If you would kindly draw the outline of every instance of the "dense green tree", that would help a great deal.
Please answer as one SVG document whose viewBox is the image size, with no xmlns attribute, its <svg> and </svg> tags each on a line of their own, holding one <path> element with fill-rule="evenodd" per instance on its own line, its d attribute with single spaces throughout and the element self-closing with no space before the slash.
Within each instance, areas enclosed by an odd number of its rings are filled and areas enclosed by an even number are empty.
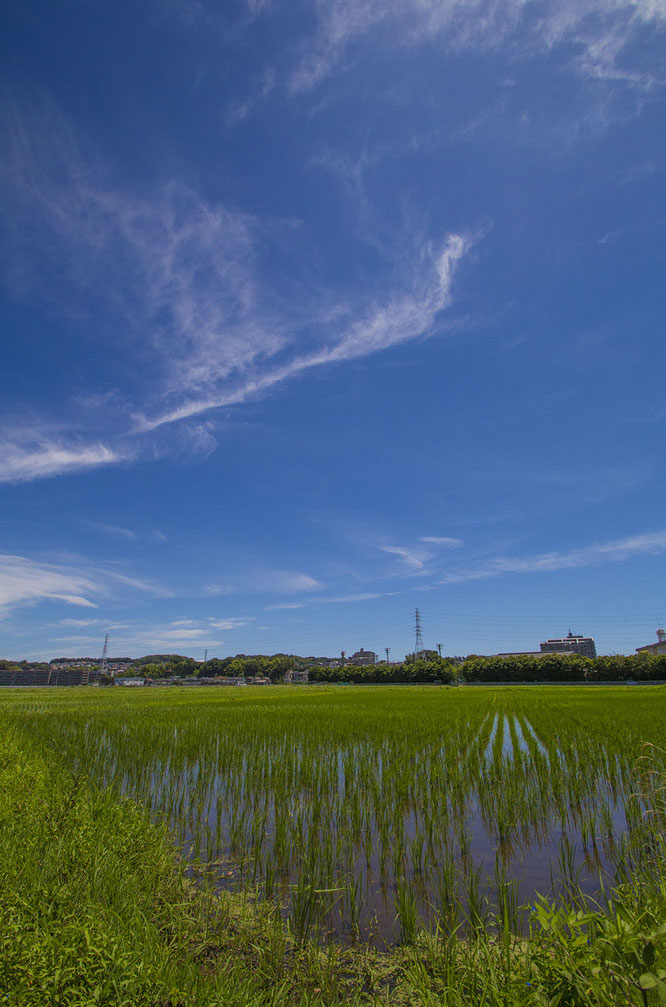
<svg viewBox="0 0 666 1007">
<path fill-rule="evenodd" d="M 575 654 L 561 655 L 549 654 L 545 656 L 520 655 L 480 657 L 468 656 L 460 670 L 464 680 L 472 682 L 582 682 L 643 681 L 666 680 L 666 655 L 655 656 L 642 654 L 628 655 L 605 655 L 591 659 Z"/>
<path fill-rule="evenodd" d="M 314 666 L 309 669 L 310 680 L 316 682 L 350 682 L 361 684 L 422 683 L 439 681 L 448 685 L 457 679 L 456 667 L 436 655 L 436 659 L 425 661 L 414 661 L 388 665 L 384 663 L 357 667 L 350 665 L 334 668 Z"/>
</svg>

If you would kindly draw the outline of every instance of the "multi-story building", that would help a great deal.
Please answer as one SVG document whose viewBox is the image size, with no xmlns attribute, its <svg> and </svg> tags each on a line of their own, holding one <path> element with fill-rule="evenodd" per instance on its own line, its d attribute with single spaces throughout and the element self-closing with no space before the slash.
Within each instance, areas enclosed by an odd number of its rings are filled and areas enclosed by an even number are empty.
<svg viewBox="0 0 666 1007">
<path fill-rule="evenodd" d="M 575 653 L 588 658 L 594 658 L 597 656 L 595 643 L 593 638 L 572 634 L 570 630 L 568 634 L 565 638 L 553 638 L 541 643 L 540 648 L 543 653 L 562 652 Z"/>
<path fill-rule="evenodd" d="M 645 653 L 653 655 L 657 655 L 666 654 L 666 630 L 660 627 L 657 631 L 658 642 L 642 646 L 636 649 L 637 653 Z"/>
<path fill-rule="evenodd" d="M 347 659 L 346 664 L 358 666 L 372 665 L 376 663 L 377 657 L 376 653 L 371 651 L 367 651 L 362 648 L 353 654 Z"/>
</svg>

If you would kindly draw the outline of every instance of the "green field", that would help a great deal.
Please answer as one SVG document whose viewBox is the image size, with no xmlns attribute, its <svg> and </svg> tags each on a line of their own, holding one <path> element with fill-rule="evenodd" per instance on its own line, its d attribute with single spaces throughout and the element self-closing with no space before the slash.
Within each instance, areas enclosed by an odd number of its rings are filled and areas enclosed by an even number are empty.
<svg viewBox="0 0 666 1007">
<path fill-rule="evenodd" d="M 94 802 L 101 802 L 95 841 L 79 856 L 79 895 L 98 874 L 98 904 L 119 870 L 138 905 L 148 889 L 172 886 L 159 903 L 171 922 L 152 921 L 147 906 L 133 948 L 140 961 L 142 946 L 159 974 L 165 928 L 178 946 L 164 960 L 188 977 L 179 998 L 142 999 L 135 989 L 126 1002 L 172 1005 L 230 1003 L 243 987 L 245 1002 L 584 1003 L 660 1003 L 664 942 L 664 802 L 666 687 L 562 688 L 329 687 L 215 689 L 18 690 L 0 694 L 0 711 L 6 745 L 4 826 L 5 896 L 13 898 L 12 858 L 41 813 L 31 786 L 11 782 L 13 764 L 39 777 L 60 823 L 53 842 L 62 843 L 90 833 Z M 33 912 L 56 943 L 62 921 L 45 918 L 47 892 L 36 885 L 32 899 L 23 897 L 22 928 Z M 261 942 L 261 970 L 250 954 L 242 987 L 234 933 L 244 944 Z M 29 999 L 29 985 L 13 1003 L 120 1003 L 102 989 L 97 999 Z M 233 984 L 221 950 L 201 963 L 190 950 L 211 941 L 235 956 Z M 555 1000 L 562 966 L 574 991 L 569 999 Z M 44 853 L 57 880 L 59 859 L 45 842 Z M 104 860 L 119 842 L 124 853 L 112 869 Z M 597 959 L 611 947 L 617 958 L 612 968 Z M 296 959 L 304 982 L 287 978 Z M 272 967 L 286 983 L 277 1001 L 275 980 Z M 18 982 L 19 955 L 5 982 Z M 568 954 L 580 957 L 581 984 Z M 176 983 L 168 968 L 159 982 Z M 135 978 L 135 961 L 125 972 Z"/>
</svg>

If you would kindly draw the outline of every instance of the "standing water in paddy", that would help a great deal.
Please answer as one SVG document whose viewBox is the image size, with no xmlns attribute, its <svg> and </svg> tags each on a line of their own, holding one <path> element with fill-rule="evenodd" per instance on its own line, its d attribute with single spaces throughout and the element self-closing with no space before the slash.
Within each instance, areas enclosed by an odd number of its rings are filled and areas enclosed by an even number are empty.
<svg viewBox="0 0 666 1007">
<path fill-rule="evenodd" d="M 516 930 L 525 924 L 517 907 L 541 893 L 582 899 L 621 879 L 655 820 L 643 817 L 636 767 L 644 742 L 660 743 L 666 704 L 666 691 L 515 689 L 484 690 L 313 688 L 281 690 L 205 691 L 122 697 L 109 693 L 15 703 L 23 729 L 73 767 L 144 802 L 156 819 L 165 819 L 191 862 L 195 876 L 202 872 L 220 888 L 239 889 L 280 903 L 297 936 L 332 933 L 346 940 L 368 939 L 385 944 L 408 937 L 422 926 L 445 928 L 483 926 L 500 905 L 511 904 Z"/>
</svg>

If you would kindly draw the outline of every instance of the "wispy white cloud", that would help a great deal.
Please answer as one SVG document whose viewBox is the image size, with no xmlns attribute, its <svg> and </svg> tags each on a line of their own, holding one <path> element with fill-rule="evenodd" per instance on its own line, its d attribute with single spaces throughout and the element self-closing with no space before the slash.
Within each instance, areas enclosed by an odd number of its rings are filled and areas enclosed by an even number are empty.
<svg viewBox="0 0 666 1007">
<path fill-rule="evenodd" d="M 206 594 L 212 596 L 229 596 L 237 593 L 264 594 L 294 594 L 309 593 L 321 590 L 324 586 L 321 581 L 302 571 L 271 568 L 245 571 L 229 577 L 226 584 L 209 583 L 203 589 Z"/>
<path fill-rule="evenodd" d="M 44 629 L 55 629 L 72 628 L 83 629 L 95 626 L 103 626 L 107 632 L 110 632 L 127 628 L 128 623 L 121 623 L 111 622 L 107 619 L 99 618 L 88 618 L 84 619 L 68 618 L 64 618 L 52 623 L 45 624 Z"/>
<path fill-rule="evenodd" d="M 89 526 L 94 529 L 106 534 L 123 539 L 131 540 L 135 540 L 137 537 L 136 533 L 129 529 L 99 522 L 89 522 Z"/>
<path fill-rule="evenodd" d="M 44 600 L 57 600 L 81 607 L 92 608 L 98 607 L 90 598 L 98 593 L 98 587 L 91 576 L 84 572 L 58 565 L 38 563 L 21 556 L 2 554 L 0 558 L 0 611 L 9 609 L 19 605 L 30 604 Z"/>
<path fill-rule="evenodd" d="M 322 604 L 335 604 L 373 600 L 385 597 L 394 596 L 399 592 L 390 591 L 392 592 L 367 592 L 353 593 L 345 595 L 329 597 L 315 600 Z"/>
<path fill-rule="evenodd" d="M 67 119 L 48 104 L 37 113 L 13 106 L 5 111 L 10 124 L 8 152 L 1 171 L 7 198 L 5 207 L 23 287 L 37 286 L 42 293 L 54 279 L 88 298 L 93 296 L 124 316 L 128 325 L 127 352 L 141 332 L 141 349 L 152 351 L 162 394 L 209 384 L 282 347 L 282 337 L 276 325 L 264 325 L 257 309 L 256 242 L 269 237 L 256 218 L 201 199 L 194 191 L 173 181 L 143 197 L 114 187 L 103 164 L 84 152 Z"/>
<path fill-rule="evenodd" d="M 444 549 L 461 548 L 464 544 L 461 539 L 441 536 L 420 536 L 417 541 L 422 544 L 415 546 L 404 546 L 385 544 L 380 544 L 376 547 L 384 553 L 397 556 L 405 567 L 413 574 L 422 574 L 432 567 L 436 559 L 438 550 Z"/>
<path fill-rule="evenodd" d="M 599 78 L 623 80 L 643 86 L 652 86 L 654 78 L 640 69 L 623 67 L 622 59 L 630 43 L 638 38 L 641 28 L 647 26 L 662 27 L 666 21 L 666 5 L 660 0 L 551 0 L 538 7 L 522 0 L 353 0 L 320 0 L 314 5 L 318 20 L 315 34 L 303 48 L 306 53 L 291 71 L 287 89 L 293 94 L 310 90 L 348 64 L 352 45 L 381 34 L 381 44 L 385 47 L 404 48 L 427 42 L 437 43 L 450 52 L 491 50 L 510 45 L 514 57 L 520 53 L 529 56 L 565 45 L 569 47 L 572 62 L 585 74 Z"/>
<path fill-rule="evenodd" d="M 259 86 L 255 96 L 232 102 L 226 113 L 227 124 L 231 126 L 244 120 L 260 102 L 267 98 L 275 88 L 276 81 L 274 68 L 268 65 L 265 69 Z M 266 4 L 257 4 L 257 13 Z"/>
<path fill-rule="evenodd" d="M 398 556 L 405 564 L 405 565 L 413 570 L 422 570 L 430 554 L 424 550 L 417 550 L 399 546 L 383 545 L 377 546 L 381 551 L 389 554 Z"/>
<path fill-rule="evenodd" d="M 459 538 L 442 536 L 422 536 L 418 538 L 420 542 L 431 544 L 447 548 L 461 548 L 464 544 L 463 540 Z"/>
<path fill-rule="evenodd" d="M 181 628 L 186 629 L 201 629 L 202 631 L 209 632 L 211 628 L 225 630 L 231 630 L 246 627 L 255 621 L 256 617 L 233 617 L 224 619 L 220 619 L 213 617 L 209 617 L 204 620 L 190 619 L 190 618 L 175 620 L 168 624 L 168 628 L 172 630 Z"/>
<path fill-rule="evenodd" d="M 180 626 L 170 629 L 164 629 L 160 631 L 159 635 L 154 635 L 149 639 L 155 643 L 179 641 L 199 642 L 203 640 L 207 640 L 210 636 L 210 630 L 198 627 L 184 627 Z"/>
<path fill-rule="evenodd" d="M 206 3 L 201 0 L 163 0 L 165 8 L 170 11 L 174 15 L 187 23 L 192 23 L 198 21 L 202 21 L 208 23 L 210 19 Z"/>
<path fill-rule="evenodd" d="M 50 624 L 55 626 L 62 627 L 83 628 L 95 625 L 99 625 L 103 623 L 103 620 L 99 619 L 63 619 L 54 624 Z"/>
<path fill-rule="evenodd" d="M 116 463 L 142 451 L 158 457 L 162 450 L 207 454 L 217 443 L 209 424 L 182 425 L 180 439 L 164 449 L 155 432 L 162 426 L 191 419 L 209 411 L 242 404 L 312 370 L 358 359 L 443 330 L 438 317 L 451 303 L 454 272 L 474 241 L 472 235 L 451 234 L 438 244 L 405 233 L 374 294 L 334 292 L 312 282 L 294 222 L 262 221 L 235 208 L 209 203 L 190 188 L 173 182 L 139 195 L 113 185 L 110 168 L 89 154 L 65 117 L 47 102 L 39 110 L 4 102 L 4 117 L 9 139 L 0 166 L 5 224 L 13 264 L 6 278 L 18 293 L 49 297 L 63 313 L 76 303 L 77 325 L 86 324 L 101 305 L 104 316 L 122 318 L 117 339 L 129 374 L 135 356 L 151 361 L 150 395 L 140 414 L 123 395 L 113 394 L 113 435 L 106 444 L 82 432 L 78 443 L 61 442 L 45 434 L 37 446 L 8 443 L 0 457 L 0 477 L 13 480 L 30 479 Z M 406 259 L 408 249 L 417 249 L 411 262 Z M 125 417 L 135 414 L 129 430 Z"/>
<path fill-rule="evenodd" d="M 77 472 L 118 463 L 126 457 L 117 450 L 103 444 L 68 444 L 46 439 L 37 444 L 28 444 L 20 434 L 16 440 L 8 439 L 0 444 L 0 482 L 16 483 Z"/>
<path fill-rule="evenodd" d="M 207 595 L 214 596 L 222 596 L 229 595 L 234 593 L 234 587 L 230 583 L 222 584 L 211 582 L 203 586 L 203 592 Z"/>
<path fill-rule="evenodd" d="M 455 268 L 475 240 L 469 235 L 452 234 L 448 236 L 443 246 L 436 250 L 428 243 L 423 250 L 421 267 L 411 290 L 381 306 L 373 308 L 366 316 L 353 323 L 336 342 L 309 354 L 297 355 L 289 362 L 213 397 L 199 398 L 186 402 L 175 409 L 152 418 L 141 418 L 138 429 L 147 431 L 225 406 L 237 405 L 266 392 L 271 388 L 314 368 L 361 358 L 401 343 L 431 334 L 439 313 L 450 305 Z"/>
<path fill-rule="evenodd" d="M 88 527 L 105 535 L 123 540 L 132 541 L 163 542 L 167 540 L 167 536 L 158 529 L 152 529 L 145 531 L 137 531 L 119 526 L 102 522 L 87 521 L 83 523 Z"/>
<path fill-rule="evenodd" d="M 297 610 L 306 607 L 306 602 L 293 602 L 289 603 L 284 603 L 265 606 L 264 611 L 283 610 Z"/>
<path fill-rule="evenodd" d="M 323 586 L 321 582 L 306 573 L 295 571 L 274 570 L 263 573 L 254 583 L 258 590 L 272 591 L 285 594 L 317 591 Z"/>
<path fill-rule="evenodd" d="M 134 656 L 151 652 L 159 653 L 176 652 L 203 654 L 203 650 L 221 647 L 224 643 L 216 631 L 240 631 L 255 627 L 256 617 L 246 616 L 223 619 L 212 617 L 201 619 L 183 618 L 164 623 L 158 622 L 148 626 L 136 621 L 112 623 L 102 619 L 64 619 L 54 624 L 47 624 L 46 628 L 90 630 L 97 626 L 102 627 L 98 633 L 61 634 L 49 638 L 52 644 L 76 649 L 79 654 L 98 654 L 101 647 L 100 636 L 106 629 L 110 632 L 112 653 L 117 655 Z"/>
<path fill-rule="evenodd" d="M 212 636 L 210 632 L 202 628 L 178 629 L 157 626 L 149 629 L 135 629 L 115 634 L 112 639 L 113 652 L 123 656 L 137 656 L 147 653 L 163 653 L 182 652 L 189 653 L 194 649 L 200 653 L 205 647 L 209 649 L 223 645 L 223 641 Z M 69 635 L 52 638 L 54 643 L 65 645 L 78 649 L 79 653 L 87 655 L 99 653 L 99 640 L 97 636 L 83 635 Z"/>
<path fill-rule="evenodd" d="M 84 656 L 89 657 L 98 655 L 100 650 L 99 642 L 99 638 L 91 635 L 75 634 L 68 634 L 49 638 L 53 643 L 58 645 L 63 644 L 67 646 L 78 646 L 82 644 L 88 649 L 85 652 L 75 656 Z M 52 655 L 52 651 L 47 651 L 43 653 L 46 659 L 50 659 Z"/>
<path fill-rule="evenodd" d="M 111 568 L 106 568 L 103 572 L 103 576 L 107 581 L 110 580 L 138 591 L 144 592 L 159 598 L 169 598 L 174 596 L 174 591 L 150 580 L 129 576 Z"/>
<path fill-rule="evenodd" d="M 208 618 L 208 625 L 216 629 L 229 631 L 246 627 L 256 620 L 256 617 L 234 617 L 224 619 Z"/>
<path fill-rule="evenodd" d="M 501 556 L 492 558 L 476 566 L 451 570 L 440 582 L 444 584 L 492 578 L 508 574 L 524 574 L 590 567 L 609 562 L 622 562 L 641 555 L 655 555 L 666 552 L 666 530 L 657 532 L 647 533 L 605 543 L 599 543 L 584 547 L 563 552 L 553 552 L 524 557 Z"/>
<path fill-rule="evenodd" d="M 341 604 L 360 602 L 398 595 L 399 592 L 392 591 L 390 592 L 370 592 L 354 593 L 340 596 L 320 597 L 309 598 L 307 602 L 273 604 L 265 607 L 264 611 L 299 609 L 312 605 Z"/>
<path fill-rule="evenodd" d="M 67 119 L 46 101 L 38 108 L 6 102 L 1 109 L 8 139 L 0 165 L 6 233 L 11 243 L 11 270 L 6 278 L 19 293 L 37 291 L 54 299 L 76 291 L 78 310 L 100 302 L 125 319 L 125 349 L 130 359 L 138 338 L 139 353 L 151 352 L 154 363 L 153 383 L 162 396 L 179 395 L 184 388 L 209 387 L 257 359 L 273 355 L 285 342 L 278 317 L 260 304 L 257 265 L 260 250 L 271 241 L 269 231 L 256 219 L 239 211 L 207 202 L 190 189 L 173 181 L 141 196 L 113 186 L 106 166 L 89 153 Z"/>
<path fill-rule="evenodd" d="M 102 599 L 111 599 L 119 586 L 161 597 L 172 597 L 171 591 L 152 582 L 125 575 L 112 565 L 103 566 L 81 562 L 44 562 L 17 555 L 0 554 L 0 614 L 16 607 L 34 604 L 41 601 L 60 601 L 80 607 L 98 608 Z"/>
</svg>

